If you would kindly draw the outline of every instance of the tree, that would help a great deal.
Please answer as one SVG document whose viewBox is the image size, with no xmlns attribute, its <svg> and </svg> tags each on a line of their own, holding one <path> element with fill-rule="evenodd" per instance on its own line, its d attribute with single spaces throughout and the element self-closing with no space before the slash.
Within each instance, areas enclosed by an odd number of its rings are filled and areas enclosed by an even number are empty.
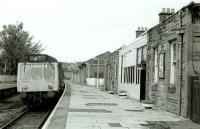
<svg viewBox="0 0 200 129">
<path fill-rule="evenodd" d="M 17 65 L 19 61 L 24 59 L 26 54 L 34 54 L 39 53 L 44 50 L 43 46 L 39 43 L 41 42 L 33 42 L 33 36 L 30 36 L 28 32 L 23 30 L 23 23 L 18 23 L 20 24 L 13 25 L 11 24 L 7 25 L 3 25 L 3 29 L 0 33 L 0 41 L 1 55 L 0 60 L 1 58 L 1 67 L 4 67 L 5 64 L 7 68 L 6 73 L 7 74 L 17 74 Z"/>
</svg>

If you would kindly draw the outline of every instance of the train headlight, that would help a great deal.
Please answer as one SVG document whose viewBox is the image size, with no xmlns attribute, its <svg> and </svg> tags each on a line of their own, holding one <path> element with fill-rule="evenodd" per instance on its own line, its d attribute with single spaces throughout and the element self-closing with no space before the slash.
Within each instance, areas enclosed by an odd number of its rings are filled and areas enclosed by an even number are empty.
<svg viewBox="0 0 200 129">
<path fill-rule="evenodd" d="M 22 91 L 26 91 L 27 90 L 27 86 L 24 86 L 22 89 Z"/>
<path fill-rule="evenodd" d="M 53 86 L 49 85 L 48 84 L 48 89 L 53 90 Z"/>
</svg>

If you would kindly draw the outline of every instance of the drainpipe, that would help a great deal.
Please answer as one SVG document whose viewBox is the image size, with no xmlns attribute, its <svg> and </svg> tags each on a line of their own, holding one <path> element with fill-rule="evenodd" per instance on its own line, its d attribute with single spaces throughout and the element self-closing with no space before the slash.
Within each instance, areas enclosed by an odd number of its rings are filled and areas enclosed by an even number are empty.
<svg viewBox="0 0 200 129">
<path fill-rule="evenodd" d="M 180 43 L 179 41 L 179 73 L 178 78 L 179 92 L 179 96 L 178 100 L 179 106 L 179 114 L 181 117 L 181 110 L 182 96 L 182 66 L 183 52 L 183 36 L 184 34 L 182 26 L 182 11 L 180 11 L 179 14 L 179 23 L 180 21 L 179 26 L 179 32 L 178 30 L 179 39 Z"/>
</svg>

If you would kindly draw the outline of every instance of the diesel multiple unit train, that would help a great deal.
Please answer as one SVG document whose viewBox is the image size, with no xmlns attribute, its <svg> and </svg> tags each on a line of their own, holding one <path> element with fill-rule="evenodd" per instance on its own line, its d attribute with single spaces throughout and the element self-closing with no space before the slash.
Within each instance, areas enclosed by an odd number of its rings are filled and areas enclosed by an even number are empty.
<svg viewBox="0 0 200 129">
<path fill-rule="evenodd" d="M 65 85 L 64 84 L 64 74 L 62 68 L 62 64 L 60 63 L 54 58 L 48 55 L 44 54 L 34 54 L 32 55 L 27 55 L 25 59 L 25 60 L 22 61 L 18 63 L 17 82 L 17 91 L 20 92 L 20 97 L 21 95 L 22 100 L 28 104 L 36 104 L 41 103 L 50 99 L 56 98 L 61 95 Z"/>
</svg>

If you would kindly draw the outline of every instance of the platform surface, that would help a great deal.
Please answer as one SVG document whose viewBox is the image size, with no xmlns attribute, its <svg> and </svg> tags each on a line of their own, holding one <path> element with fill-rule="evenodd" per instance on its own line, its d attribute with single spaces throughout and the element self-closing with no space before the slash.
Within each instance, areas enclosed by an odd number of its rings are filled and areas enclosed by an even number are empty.
<svg viewBox="0 0 200 129">
<path fill-rule="evenodd" d="M 129 98 L 124 100 L 117 95 L 110 94 L 107 92 L 101 90 L 94 87 L 89 86 L 73 85 L 71 88 L 71 97 L 67 121 L 67 129 L 148 129 L 148 127 L 142 125 L 148 125 L 147 121 L 176 121 L 185 120 L 184 118 L 161 110 L 155 109 L 144 109 L 141 103 L 135 100 Z"/>
<path fill-rule="evenodd" d="M 12 82 L 8 83 L 0 83 L 0 90 L 2 90 L 12 88 L 17 88 L 17 86 L 16 82 L 14 83 L 15 82 Z"/>
<path fill-rule="evenodd" d="M 121 96 L 110 94 L 106 91 L 102 91 L 94 87 L 89 86 L 85 86 L 74 84 L 70 86 L 71 88 L 71 97 L 67 94 L 63 95 L 58 105 L 56 110 L 51 116 L 51 120 L 47 121 L 46 126 L 43 127 L 43 129 L 93 129 L 200 129 L 200 125 L 195 124 L 189 120 L 171 113 L 156 108 L 150 109 L 144 109 L 141 103 L 136 100 L 129 98 L 123 99 L 119 97 Z M 68 102 L 70 98 L 70 103 Z"/>
<path fill-rule="evenodd" d="M 70 95 L 71 91 L 70 89 L 70 85 L 66 80 L 65 82 L 65 89 L 63 93 L 63 94 L 60 99 L 56 105 L 56 106 L 50 115 L 46 122 L 42 128 L 43 129 L 64 129 L 66 128 L 66 124 L 68 113 L 69 106 L 70 100 Z"/>
</svg>

